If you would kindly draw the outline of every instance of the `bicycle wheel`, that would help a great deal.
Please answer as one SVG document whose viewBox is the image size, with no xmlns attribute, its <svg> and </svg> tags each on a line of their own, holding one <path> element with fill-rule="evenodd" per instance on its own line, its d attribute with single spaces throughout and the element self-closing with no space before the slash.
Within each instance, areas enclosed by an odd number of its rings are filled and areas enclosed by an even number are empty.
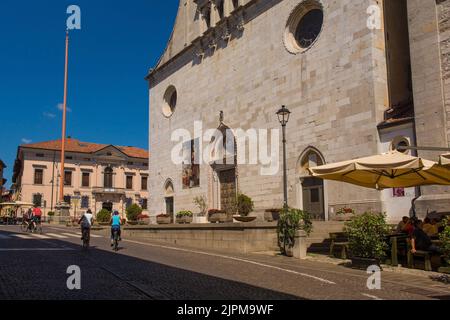
<svg viewBox="0 0 450 320">
<path fill-rule="evenodd" d="M 26 231 L 27 233 L 28 228 L 28 224 L 24 223 L 22 223 L 21 226 L 21 231 L 25 233 Z"/>
<path fill-rule="evenodd" d="M 88 249 L 90 245 L 90 234 L 89 230 L 83 230 L 83 247 L 86 249 Z"/>
<path fill-rule="evenodd" d="M 118 233 L 116 230 L 114 233 L 114 251 L 118 252 L 117 251 L 119 250 L 118 243 L 119 242 L 118 239 Z"/>
<path fill-rule="evenodd" d="M 36 227 L 36 231 L 37 233 L 42 235 L 43 233 L 43 229 L 41 224 L 40 224 Z"/>
</svg>

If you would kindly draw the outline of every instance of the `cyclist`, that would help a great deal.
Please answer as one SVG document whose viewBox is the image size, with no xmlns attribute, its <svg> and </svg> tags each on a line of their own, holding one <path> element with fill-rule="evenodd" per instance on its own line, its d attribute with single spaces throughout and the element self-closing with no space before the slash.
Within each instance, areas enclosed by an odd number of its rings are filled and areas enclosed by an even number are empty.
<svg viewBox="0 0 450 320">
<path fill-rule="evenodd" d="M 36 205 L 35 206 L 32 212 L 32 217 L 33 217 L 32 221 L 34 224 L 35 229 L 36 227 L 36 226 L 41 224 L 42 216 L 42 212 L 40 208 Z"/>
<path fill-rule="evenodd" d="M 78 223 L 79 224 L 81 225 L 81 230 L 82 236 L 81 240 L 84 240 L 84 236 L 85 232 L 87 232 L 89 236 L 91 228 L 91 227 L 93 224 L 93 215 L 91 210 L 89 208 L 83 215 L 80 219 Z"/>
<path fill-rule="evenodd" d="M 118 211 L 114 211 L 113 215 L 110 221 L 111 227 L 111 247 L 115 246 L 114 245 L 114 232 L 116 231 L 118 232 L 119 240 L 120 242 L 121 240 L 121 219 Z"/>
</svg>

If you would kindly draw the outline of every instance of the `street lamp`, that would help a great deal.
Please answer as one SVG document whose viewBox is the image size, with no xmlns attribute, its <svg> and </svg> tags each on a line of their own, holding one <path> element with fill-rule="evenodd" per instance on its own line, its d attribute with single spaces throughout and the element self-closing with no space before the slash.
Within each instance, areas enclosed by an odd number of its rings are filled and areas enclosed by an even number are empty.
<svg viewBox="0 0 450 320">
<path fill-rule="evenodd" d="M 287 172 L 286 141 L 286 127 L 290 117 L 291 112 L 285 107 L 287 106 L 282 106 L 282 108 L 276 113 L 278 117 L 280 123 L 282 127 L 283 141 L 283 168 L 284 190 L 284 209 L 288 209 L 288 200 L 287 179 Z"/>
</svg>

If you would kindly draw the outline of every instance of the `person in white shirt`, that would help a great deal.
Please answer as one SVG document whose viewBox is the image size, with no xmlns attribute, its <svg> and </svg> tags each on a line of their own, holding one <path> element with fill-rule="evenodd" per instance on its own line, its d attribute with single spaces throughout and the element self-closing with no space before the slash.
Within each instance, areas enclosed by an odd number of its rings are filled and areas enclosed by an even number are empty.
<svg viewBox="0 0 450 320">
<path fill-rule="evenodd" d="M 93 215 L 91 210 L 89 208 L 80 219 L 78 223 L 81 225 L 81 232 L 83 236 L 82 236 L 81 240 L 84 240 L 84 236 L 85 232 L 88 232 L 88 236 L 90 234 L 90 230 L 93 224 Z"/>
</svg>

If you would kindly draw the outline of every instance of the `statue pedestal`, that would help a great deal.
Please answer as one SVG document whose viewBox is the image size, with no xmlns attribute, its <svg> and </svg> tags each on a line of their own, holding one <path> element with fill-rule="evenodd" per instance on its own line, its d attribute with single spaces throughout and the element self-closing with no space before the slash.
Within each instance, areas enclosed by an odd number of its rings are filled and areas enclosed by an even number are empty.
<svg viewBox="0 0 450 320">
<path fill-rule="evenodd" d="M 54 219 L 55 223 L 65 225 L 70 222 L 71 222 L 72 219 L 70 215 L 70 211 L 71 207 L 66 203 L 58 203 L 55 208 L 56 208 L 55 216 Z"/>
</svg>

